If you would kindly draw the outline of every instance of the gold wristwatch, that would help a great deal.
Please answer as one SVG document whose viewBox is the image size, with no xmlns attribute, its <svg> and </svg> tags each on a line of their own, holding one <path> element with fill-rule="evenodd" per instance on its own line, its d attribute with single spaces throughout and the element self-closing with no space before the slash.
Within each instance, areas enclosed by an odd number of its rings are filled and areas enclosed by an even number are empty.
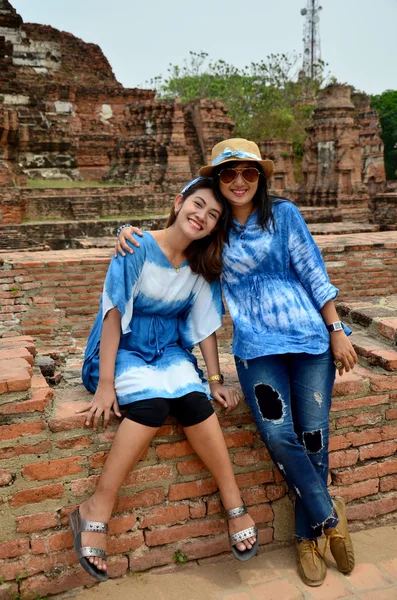
<svg viewBox="0 0 397 600">
<path fill-rule="evenodd" d="M 214 382 L 220 382 L 222 385 L 224 382 L 224 377 L 222 373 L 218 373 L 220 374 L 213 375 L 207 378 L 207 380 L 209 383 Z"/>
</svg>

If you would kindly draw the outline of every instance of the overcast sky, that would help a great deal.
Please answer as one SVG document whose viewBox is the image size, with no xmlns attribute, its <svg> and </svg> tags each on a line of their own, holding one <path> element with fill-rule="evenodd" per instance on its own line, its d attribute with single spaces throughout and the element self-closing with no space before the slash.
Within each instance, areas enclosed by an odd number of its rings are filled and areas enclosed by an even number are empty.
<svg viewBox="0 0 397 600">
<path fill-rule="evenodd" d="M 253 0 L 249 3 L 233 0 L 123 0 L 10 0 L 25 21 L 46 24 L 70 32 L 86 41 L 100 45 L 111 64 L 117 79 L 126 87 L 147 87 L 150 79 L 161 74 L 166 74 L 169 63 L 181 65 L 191 51 L 206 51 L 213 60 L 222 59 L 238 67 L 265 59 L 269 53 L 303 53 L 303 19 L 299 10 L 306 5 L 306 0 Z M 387 89 L 397 89 L 397 0 L 323 0 L 320 21 L 322 59 L 329 64 L 328 70 L 341 82 L 347 82 L 368 93 L 378 94 Z"/>
</svg>

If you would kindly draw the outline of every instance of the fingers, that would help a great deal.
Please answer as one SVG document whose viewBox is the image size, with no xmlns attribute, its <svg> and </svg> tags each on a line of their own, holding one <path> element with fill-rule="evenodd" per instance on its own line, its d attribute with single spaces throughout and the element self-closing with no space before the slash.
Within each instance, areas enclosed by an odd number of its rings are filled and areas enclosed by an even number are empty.
<svg viewBox="0 0 397 600">
<path fill-rule="evenodd" d="M 138 241 L 130 234 L 126 232 L 125 236 L 125 240 L 127 240 L 131 242 L 134 246 L 139 247 L 140 245 Z M 128 246 L 125 241 L 126 246 L 128 247 Z M 143 235 L 141 231 L 141 236 Z M 134 231 L 134 233 L 138 233 L 136 232 Z M 131 247 L 130 250 L 132 250 Z"/>
<path fill-rule="evenodd" d="M 110 415 L 110 411 L 109 409 L 105 409 L 104 413 L 103 424 L 103 430 L 104 432 L 107 428 L 109 423 Z"/>
<path fill-rule="evenodd" d="M 120 243 L 120 240 L 117 240 L 116 244 L 115 253 L 114 255 L 117 259 L 118 254 L 119 254 L 124 257 L 125 257 L 125 252 L 124 252 Z"/>
<path fill-rule="evenodd" d="M 114 412 L 116 416 L 120 417 L 122 416 L 120 411 L 117 399 L 116 398 L 112 406 L 113 412 Z"/>
</svg>

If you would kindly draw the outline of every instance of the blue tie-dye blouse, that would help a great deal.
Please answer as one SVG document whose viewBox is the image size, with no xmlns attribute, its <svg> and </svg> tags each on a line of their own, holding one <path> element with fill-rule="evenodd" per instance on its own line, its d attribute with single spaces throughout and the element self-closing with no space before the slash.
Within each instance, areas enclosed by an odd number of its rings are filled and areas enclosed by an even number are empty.
<svg viewBox="0 0 397 600">
<path fill-rule="evenodd" d="M 221 326 L 223 307 L 219 279 L 210 285 L 202 276 L 193 273 L 186 260 L 177 272 L 150 233 L 145 232 L 140 241 L 139 251 L 112 259 L 107 274 L 101 299 L 101 307 L 88 340 L 83 365 L 83 382 L 88 391 L 95 392 L 99 378 L 99 351 L 103 319 L 109 310 L 116 307 L 121 314 L 121 336 L 115 364 L 115 390 L 120 405 L 155 397 L 176 398 L 194 391 L 209 393 L 208 385 L 198 367 L 190 348 L 209 336 Z"/>
<path fill-rule="evenodd" d="M 244 226 L 234 220 L 235 230 L 231 229 L 229 245 L 224 245 L 222 283 L 225 298 L 234 324 L 233 353 L 244 360 L 266 355 L 303 352 L 317 354 L 325 352 L 330 345 L 330 336 L 319 311 L 327 301 L 337 296 L 339 290 L 330 283 L 322 257 L 297 207 L 290 201 L 280 199 L 275 201 L 273 206 L 275 227 L 271 227 L 271 231 L 263 230 L 259 224 L 257 212 L 249 216 Z"/>
</svg>

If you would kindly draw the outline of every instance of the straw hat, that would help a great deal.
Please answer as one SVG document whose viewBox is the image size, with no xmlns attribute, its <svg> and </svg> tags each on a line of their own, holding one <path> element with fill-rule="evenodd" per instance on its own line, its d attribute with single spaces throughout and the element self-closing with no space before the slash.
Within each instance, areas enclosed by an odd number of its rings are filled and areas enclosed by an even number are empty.
<svg viewBox="0 0 397 600">
<path fill-rule="evenodd" d="M 215 145 L 212 150 L 211 157 L 211 165 L 200 168 L 199 173 L 202 177 L 211 176 L 213 168 L 228 162 L 243 161 L 252 161 L 260 164 L 264 172 L 266 179 L 270 179 L 274 173 L 274 164 L 272 160 L 262 159 L 259 148 L 254 142 L 241 138 L 232 138 L 221 142 Z"/>
</svg>

